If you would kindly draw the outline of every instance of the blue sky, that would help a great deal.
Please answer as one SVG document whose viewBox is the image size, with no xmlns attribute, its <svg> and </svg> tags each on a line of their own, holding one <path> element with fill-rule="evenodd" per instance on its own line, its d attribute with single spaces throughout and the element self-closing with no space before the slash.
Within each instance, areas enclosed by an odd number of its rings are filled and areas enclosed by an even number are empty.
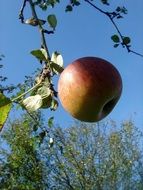
<svg viewBox="0 0 143 190">
<path fill-rule="evenodd" d="M 59 5 L 54 9 L 50 9 L 46 12 L 38 11 L 39 18 L 45 18 L 50 13 L 56 14 L 58 21 L 57 28 L 54 35 L 48 35 L 46 39 L 51 54 L 55 50 L 60 52 L 64 59 L 64 65 L 67 65 L 77 58 L 85 56 L 95 56 L 103 58 L 115 65 L 121 74 L 123 82 L 123 92 L 120 100 L 110 115 L 105 119 L 113 119 L 117 121 L 122 121 L 131 117 L 133 117 L 136 123 L 140 128 L 143 124 L 143 106 L 142 102 L 143 96 L 143 58 L 135 55 L 127 53 L 127 51 L 121 47 L 113 48 L 113 44 L 110 37 L 117 32 L 107 17 L 97 11 L 84 2 L 71 13 L 65 13 L 64 8 L 67 1 L 61 1 L 65 3 Z M 4 68 L 1 73 L 8 76 L 8 83 L 18 83 L 23 82 L 25 75 L 30 75 L 39 65 L 38 61 L 33 57 L 31 56 L 29 52 L 34 49 L 38 49 L 40 46 L 40 35 L 37 28 L 21 24 L 18 18 L 19 11 L 22 1 L 10 1 L 0 0 L 0 19 L 1 23 L 0 38 L 0 50 L 6 57 L 3 62 L 4 64 Z M 123 35 L 132 37 L 132 49 L 140 53 L 143 53 L 143 45 L 142 41 L 143 31 L 142 23 L 143 17 L 142 9 L 143 5 L 143 0 L 134 1 L 136 0 L 128 1 L 120 0 L 118 1 L 110 1 L 111 7 L 103 6 L 100 1 L 96 4 L 104 10 L 114 10 L 118 5 L 120 6 L 124 5 L 128 9 L 128 13 L 124 19 L 117 20 L 117 24 L 122 32 Z M 69 114 L 65 112 L 61 105 L 56 112 L 46 111 L 46 117 L 55 116 L 55 122 L 64 126 L 69 125 L 73 122 L 73 118 Z M 25 13 L 25 18 L 29 18 L 31 13 L 29 7 L 27 7 Z M 58 81 L 55 78 L 55 83 Z"/>
</svg>

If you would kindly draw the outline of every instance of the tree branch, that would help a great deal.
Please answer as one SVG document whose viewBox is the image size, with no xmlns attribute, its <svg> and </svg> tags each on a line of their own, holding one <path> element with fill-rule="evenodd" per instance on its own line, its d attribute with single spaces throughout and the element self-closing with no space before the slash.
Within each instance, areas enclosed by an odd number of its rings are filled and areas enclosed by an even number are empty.
<svg viewBox="0 0 143 190">
<path fill-rule="evenodd" d="M 65 175 L 65 177 L 62 177 L 60 172 L 59 174 L 59 177 L 64 179 L 65 183 L 66 183 L 70 190 L 74 190 L 74 187 L 71 185 L 70 178 L 66 171 L 64 167 L 63 166 L 63 171 Z M 62 164 L 59 157 L 58 158 L 58 153 L 54 156 L 56 156 L 56 158 L 58 161 L 61 167 Z"/>
<path fill-rule="evenodd" d="M 20 19 L 23 24 L 24 22 L 24 14 L 23 16 L 24 9 L 26 5 L 26 1 L 28 0 L 24 0 L 22 6 L 20 10 L 19 16 L 19 20 Z"/>
<path fill-rule="evenodd" d="M 49 59 L 50 61 L 50 55 L 47 45 L 45 37 L 45 31 L 42 26 L 42 25 L 39 21 L 37 14 L 35 10 L 35 6 L 32 0 L 28 0 L 29 3 L 32 11 L 32 15 L 34 19 L 35 18 L 37 20 L 39 29 L 41 36 L 41 47 L 43 47 L 46 51 Z"/>
<path fill-rule="evenodd" d="M 122 41 L 121 44 L 124 49 L 125 47 L 129 54 L 130 52 L 139 56 L 143 57 L 143 54 L 141 54 L 131 49 L 129 45 L 124 42 L 124 37 L 120 31 L 117 25 L 114 20 L 115 17 L 114 17 L 113 13 L 103 11 L 103 10 L 98 7 L 90 1 L 88 0 L 83 0 L 86 2 L 101 13 L 107 16 L 110 20 L 116 30 L 120 37 Z"/>
<path fill-rule="evenodd" d="M 83 171 L 81 171 L 81 168 L 72 150 L 70 148 L 69 153 L 70 154 L 72 159 L 73 159 L 74 162 L 71 163 L 77 168 L 78 168 L 80 176 L 81 176 L 83 180 L 81 181 L 80 179 L 79 182 L 83 190 L 87 188 L 85 187 L 86 179 L 83 173 Z M 59 137 L 60 142 L 64 145 L 64 147 L 68 146 L 66 145 L 71 143 L 68 142 L 65 142 L 65 137 L 63 135 L 62 136 L 58 130 L 56 135 Z"/>
</svg>

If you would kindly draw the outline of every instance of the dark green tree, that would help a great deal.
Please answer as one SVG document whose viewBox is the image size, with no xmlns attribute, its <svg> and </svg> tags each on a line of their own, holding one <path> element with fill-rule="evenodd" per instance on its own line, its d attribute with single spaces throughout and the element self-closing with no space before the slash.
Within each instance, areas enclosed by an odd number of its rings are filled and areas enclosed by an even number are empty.
<svg viewBox="0 0 143 190">
<path fill-rule="evenodd" d="M 28 114 L 24 114 L 21 118 L 8 123 L 7 129 L 1 134 L 2 139 L 4 142 L 4 146 L 1 146 L 0 159 L 1 157 L 0 164 L 0 189 L 7 190 L 41 190 L 46 189 L 46 183 L 44 177 L 45 169 L 44 165 L 44 161 L 41 158 L 39 152 L 39 148 L 41 140 L 39 134 L 42 134 L 37 132 L 37 122 L 39 122 L 39 126 L 41 125 L 41 121 L 39 121 L 35 122 Z M 35 132 L 33 131 L 36 130 Z"/>
</svg>

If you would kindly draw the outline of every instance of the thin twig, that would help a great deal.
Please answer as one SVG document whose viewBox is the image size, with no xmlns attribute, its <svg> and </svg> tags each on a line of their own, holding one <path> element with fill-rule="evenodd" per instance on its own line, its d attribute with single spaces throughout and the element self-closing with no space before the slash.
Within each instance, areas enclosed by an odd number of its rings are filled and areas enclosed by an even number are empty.
<svg viewBox="0 0 143 190">
<path fill-rule="evenodd" d="M 21 98 L 36 88 L 41 84 L 41 81 L 34 86 L 28 90 L 17 97 L 14 98 L 10 101 L 14 102 Z"/>
<path fill-rule="evenodd" d="M 41 23 L 39 21 L 38 23 L 38 25 L 41 36 L 41 45 L 46 51 L 49 59 L 50 61 L 50 55 L 47 45 L 45 37 L 45 31 L 44 33 L 45 30 L 43 28 Z M 38 22 L 39 20 L 35 9 L 35 6 L 32 0 L 26 0 L 30 3 L 31 11 L 32 9 L 32 14 L 33 18 L 35 18 Z"/>
<path fill-rule="evenodd" d="M 22 6 L 20 10 L 19 16 L 19 20 L 20 19 L 23 24 L 24 22 L 24 14 L 23 16 L 24 9 L 26 5 L 27 0 L 24 0 Z"/>
<path fill-rule="evenodd" d="M 74 159 L 75 163 L 76 164 L 73 163 L 75 166 L 76 167 L 79 169 L 79 173 L 83 179 L 83 182 L 83 183 L 81 181 L 79 181 L 80 184 L 83 190 L 86 188 L 85 185 L 85 184 L 82 184 L 85 183 L 86 181 L 86 180 L 85 176 L 81 170 L 81 168 L 72 150 L 70 149 L 69 148 L 69 152 L 72 158 Z M 71 143 L 67 142 L 69 143 L 65 142 L 64 136 L 61 136 L 60 132 L 58 130 L 56 136 L 57 134 L 59 138 L 61 143 L 66 147 L 68 143 L 69 144 Z"/>
<path fill-rule="evenodd" d="M 117 25 L 114 20 L 113 13 L 107 12 L 104 11 L 88 0 L 83 0 L 86 2 L 91 5 L 91 6 L 97 10 L 101 13 L 107 16 L 110 20 L 115 28 L 121 39 L 122 40 L 121 45 L 126 48 L 126 49 L 130 54 L 130 52 L 139 56 L 143 57 L 143 54 L 141 54 L 131 49 L 129 45 L 124 43 L 124 37 L 120 31 Z"/>
</svg>

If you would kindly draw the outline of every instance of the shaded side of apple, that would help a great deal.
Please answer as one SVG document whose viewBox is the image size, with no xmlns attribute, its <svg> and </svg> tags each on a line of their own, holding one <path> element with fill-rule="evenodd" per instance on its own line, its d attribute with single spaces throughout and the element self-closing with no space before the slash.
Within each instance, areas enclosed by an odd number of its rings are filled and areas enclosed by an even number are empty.
<svg viewBox="0 0 143 190">
<path fill-rule="evenodd" d="M 91 122 L 99 121 L 108 115 L 113 109 L 119 99 L 121 95 L 122 89 L 122 82 L 121 77 L 118 71 L 112 64 L 105 60 L 100 58 L 94 57 L 84 57 L 79 59 L 68 65 L 62 73 L 59 80 L 58 85 L 58 93 L 61 103 L 67 112 L 68 112 L 74 117 L 82 121 Z"/>
</svg>

